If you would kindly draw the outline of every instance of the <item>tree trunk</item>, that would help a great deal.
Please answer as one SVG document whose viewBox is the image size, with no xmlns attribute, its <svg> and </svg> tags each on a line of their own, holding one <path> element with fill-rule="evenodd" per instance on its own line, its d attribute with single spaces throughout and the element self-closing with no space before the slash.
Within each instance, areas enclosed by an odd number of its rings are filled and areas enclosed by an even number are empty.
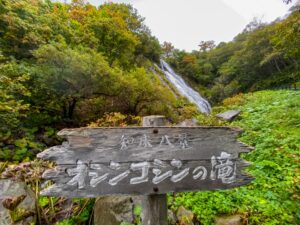
<svg viewBox="0 0 300 225">
<path fill-rule="evenodd" d="M 68 114 L 68 119 L 72 120 L 73 119 L 74 111 L 75 108 L 77 103 L 77 99 L 72 99 L 71 103 L 69 103 Z"/>
</svg>

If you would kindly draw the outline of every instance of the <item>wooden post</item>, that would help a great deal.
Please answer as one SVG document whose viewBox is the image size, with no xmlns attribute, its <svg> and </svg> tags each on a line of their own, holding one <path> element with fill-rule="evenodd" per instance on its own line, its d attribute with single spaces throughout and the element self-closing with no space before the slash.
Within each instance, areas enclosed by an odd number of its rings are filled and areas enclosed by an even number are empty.
<svg viewBox="0 0 300 225">
<path fill-rule="evenodd" d="M 167 225 L 167 210 L 168 212 L 167 205 L 167 195 L 165 194 L 154 194 L 156 195 L 151 195 L 143 196 L 142 205 L 142 225 Z M 147 127 L 151 127 L 162 126 L 166 125 L 166 118 L 163 116 L 146 116 L 148 117 L 143 117 L 142 126 Z"/>
</svg>

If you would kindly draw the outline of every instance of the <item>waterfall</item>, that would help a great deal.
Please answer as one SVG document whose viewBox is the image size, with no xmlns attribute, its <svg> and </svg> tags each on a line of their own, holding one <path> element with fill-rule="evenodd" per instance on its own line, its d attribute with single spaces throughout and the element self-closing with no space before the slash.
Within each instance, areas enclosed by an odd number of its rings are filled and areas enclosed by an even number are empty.
<svg viewBox="0 0 300 225">
<path fill-rule="evenodd" d="M 208 101 L 202 97 L 199 93 L 194 90 L 189 86 L 185 82 L 182 77 L 175 73 L 171 67 L 163 60 L 161 60 L 161 68 L 164 73 L 165 74 L 167 79 L 172 83 L 181 95 L 186 97 L 190 102 L 196 104 L 199 110 L 203 113 L 209 114 L 211 111 L 211 107 Z"/>
</svg>

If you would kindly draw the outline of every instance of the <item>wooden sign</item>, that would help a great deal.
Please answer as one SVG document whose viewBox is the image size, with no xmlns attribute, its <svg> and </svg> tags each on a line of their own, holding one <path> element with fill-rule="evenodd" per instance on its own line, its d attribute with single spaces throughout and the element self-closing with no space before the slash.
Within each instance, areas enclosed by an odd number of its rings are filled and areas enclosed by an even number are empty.
<svg viewBox="0 0 300 225">
<path fill-rule="evenodd" d="M 141 195 L 158 194 L 173 192 L 225 189 L 244 185 L 250 182 L 253 178 L 241 171 L 250 164 L 238 157 L 241 152 L 249 152 L 252 148 L 235 140 L 242 130 L 225 127 L 131 127 L 129 128 L 89 128 L 65 129 L 59 132 L 59 136 L 65 137 L 68 141 L 59 146 L 52 147 L 37 155 L 41 159 L 54 161 L 57 165 L 56 169 L 47 171 L 43 174 L 43 178 L 53 180 L 55 184 L 42 192 L 42 195 L 51 196 L 80 197 L 95 197 L 103 195 L 120 194 L 137 194 Z"/>
</svg>

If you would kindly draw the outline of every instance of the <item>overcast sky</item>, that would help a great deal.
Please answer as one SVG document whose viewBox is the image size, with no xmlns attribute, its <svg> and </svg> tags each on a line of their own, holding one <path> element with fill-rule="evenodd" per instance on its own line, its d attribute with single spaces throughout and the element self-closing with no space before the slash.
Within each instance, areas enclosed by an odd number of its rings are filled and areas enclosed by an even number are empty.
<svg viewBox="0 0 300 225">
<path fill-rule="evenodd" d="M 115 2 L 131 3 L 145 19 L 145 23 L 150 28 L 152 32 L 161 42 L 166 41 L 172 42 L 176 48 L 188 50 L 198 49 L 198 44 L 203 40 L 213 40 L 217 42 L 232 40 L 234 36 L 241 32 L 246 25 L 255 17 L 262 18 L 263 21 L 270 22 L 285 15 L 291 6 L 283 3 L 282 0 L 111 0 Z M 108 0 L 89 0 L 89 2 L 98 6 Z"/>
</svg>

